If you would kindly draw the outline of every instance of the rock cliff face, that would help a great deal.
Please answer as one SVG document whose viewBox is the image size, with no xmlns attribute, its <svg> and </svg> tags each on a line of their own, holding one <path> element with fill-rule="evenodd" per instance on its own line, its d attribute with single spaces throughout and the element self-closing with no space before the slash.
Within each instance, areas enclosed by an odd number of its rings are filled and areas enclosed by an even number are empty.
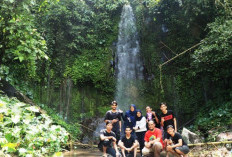
<svg viewBox="0 0 232 157">
<path fill-rule="evenodd" d="M 104 118 L 98 118 L 94 117 L 96 118 L 86 119 L 86 120 L 82 122 L 82 128 L 81 128 L 83 133 L 81 139 L 82 143 L 87 144 L 98 144 L 99 142 L 99 138 L 101 129 L 104 129 L 105 127 Z"/>
<path fill-rule="evenodd" d="M 199 143 L 203 142 L 202 138 L 201 138 L 196 134 L 192 132 L 185 128 L 183 128 L 182 133 L 182 135 L 185 141 L 189 144 L 192 143 L 190 144 Z"/>
</svg>

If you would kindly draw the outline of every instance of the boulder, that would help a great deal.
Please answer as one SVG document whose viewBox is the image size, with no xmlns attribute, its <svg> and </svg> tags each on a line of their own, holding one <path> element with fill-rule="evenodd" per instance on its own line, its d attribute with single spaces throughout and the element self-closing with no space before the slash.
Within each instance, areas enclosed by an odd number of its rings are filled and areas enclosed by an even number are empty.
<svg viewBox="0 0 232 157">
<path fill-rule="evenodd" d="M 186 143 L 187 141 L 188 145 L 190 142 L 192 144 L 197 143 L 201 143 L 202 142 L 202 138 L 201 138 L 196 134 L 192 132 L 185 128 L 183 128 L 182 132 L 182 136 Z"/>
<path fill-rule="evenodd" d="M 105 127 L 105 125 L 104 118 L 93 117 L 95 118 L 86 119 L 83 121 L 82 122 L 82 126 L 81 130 L 83 133 L 81 138 L 82 143 L 87 144 L 95 144 L 99 143 L 99 138 L 101 129 L 104 129 Z"/>
<path fill-rule="evenodd" d="M 224 132 L 226 133 L 221 133 L 217 136 L 216 140 L 219 141 L 232 141 L 232 132 Z"/>
</svg>

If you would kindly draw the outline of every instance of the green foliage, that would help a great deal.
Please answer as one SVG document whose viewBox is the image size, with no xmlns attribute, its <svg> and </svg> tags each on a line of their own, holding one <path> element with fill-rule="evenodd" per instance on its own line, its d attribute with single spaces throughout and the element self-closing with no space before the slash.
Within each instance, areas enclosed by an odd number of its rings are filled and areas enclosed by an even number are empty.
<svg viewBox="0 0 232 157">
<path fill-rule="evenodd" d="M 74 140 L 78 139 L 80 134 L 81 134 L 81 132 L 79 127 L 80 126 L 72 123 L 69 123 L 65 122 L 65 120 L 54 110 L 50 108 L 46 105 L 42 104 L 39 104 L 40 107 L 47 112 L 48 115 L 52 117 L 51 118 L 55 121 L 54 122 L 64 128 L 71 134 L 71 138 Z"/>
<path fill-rule="evenodd" d="M 170 109 L 173 109 L 178 116 L 178 124 L 183 124 L 188 121 L 194 120 L 196 111 L 205 106 L 211 102 L 212 107 L 218 104 L 223 104 L 230 99 L 230 92 L 232 88 L 230 81 L 232 77 L 231 64 L 231 18 L 229 10 L 231 9 L 231 2 L 222 0 L 218 1 L 204 0 L 199 0 L 195 1 L 189 0 L 169 0 L 161 1 L 154 5 L 149 5 L 149 1 L 144 0 L 136 3 L 136 14 L 141 42 L 141 50 L 144 61 L 146 74 L 147 78 L 152 79 L 149 86 L 152 87 L 149 91 L 153 96 L 148 95 L 147 99 L 154 100 L 156 104 L 162 101 L 166 101 Z M 192 49 L 185 54 L 179 57 L 162 67 L 162 77 L 164 92 L 163 97 L 160 88 L 160 73 L 158 65 L 166 61 L 201 41 L 204 41 L 197 50 Z M 199 113 L 204 114 L 205 110 Z M 153 99 L 154 94 L 156 99 Z"/>
<path fill-rule="evenodd" d="M 150 9 L 154 9 L 152 8 L 157 7 L 161 0 L 145 0 L 142 2 L 146 4 L 146 6 Z"/>
<path fill-rule="evenodd" d="M 47 43 L 50 62 L 40 62 L 40 66 L 38 72 L 42 81 L 38 85 L 46 88 L 47 94 L 51 96 L 44 95 L 45 97 L 38 93 L 37 100 L 49 105 L 53 109 L 58 111 L 63 118 L 66 111 L 65 103 L 59 101 L 66 98 L 63 98 L 58 99 L 53 97 L 60 97 L 60 93 L 62 93 L 64 83 L 66 79 L 70 79 L 74 82 L 74 86 L 72 92 L 72 99 L 70 103 L 68 119 L 69 122 L 74 122 L 83 118 L 95 116 L 98 112 L 96 108 L 102 105 L 107 104 L 112 97 L 114 90 L 114 77 L 113 79 L 114 70 L 111 63 L 113 59 L 113 52 L 112 43 L 117 40 L 118 30 L 118 23 L 120 15 L 119 8 L 123 2 L 119 0 L 108 1 L 100 0 L 92 1 L 60 0 L 59 3 L 50 5 L 47 9 L 46 13 L 39 14 L 36 16 L 37 26 L 40 31 L 44 33 L 44 37 Z M 92 91 L 85 92 L 85 87 L 93 86 Z M 98 94 L 94 94 L 96 89 Z"/>
<path fill-rule="evenodd" d="M 113 41 L 117 40 L 117 34 L 118 16 L 113 16 L 118 12 L 118 8 L 122 3 L 122 1 L 90 1 L 62 0 L 58 3 L 50 6 L 45 14 L 46 15 L 38 15 L 37 20 L 39 29 L 45 33 L 45 37 L 48 45 L 48 55 L 51 59 L 51 62 L 49 62 L 46 69 L 42 68 L 40 69 L 41 75 L 43 75 L 42 71 L 47 70 L 46 72 L 55 83 L 54 85 L 58 86 L 70 73 L 70 69 L 82 58 L 86 61 L 87 57 L 94 58 L 96 55 L 101 61 L 104 60 L 104 64 L 109 68 L 112 53 L 109 47 L 111 46 Z M 81 67 L 75 67 L 79 71 L 75 77 L 73 72 L 71 77 L 76 79 L 75 82 L 79 80 L 85 80 L 86 77 L 79 73 L 85 73 L 86 71 L 80 63 L 84 63 L 84 61 L 80 61 L 79 66 Z M 105 82 L 105 77 L 111 70 L 110 68 L 109 71 L 104 70 L 102 74 L 104 77 L 98 78 L 101 82 Z M 92 75 L 88 78 L 95 81 L 92 83 L 98 82 L 91 76 L 95 77 L 97 75 Z M 100 66 L 94 68 L 98 71 L 102 70 Z M 92 63 L 84 64 L 90 67 Z M 106 62 L 106 57 L 108 57 Z"/>
<path fill-rule="evenodd" d="M 67 90 L 65 85 L 67 78 L 74 82 L 74 87 L 77 91 L 73 92 L 68 120 L 75 121 L 104 113 L 107 107 L 105 106 L 113 96 L 115 87 L 114 72 L 113 64 L 115 48 L 114 44 L 117 40 L 119 19 L 122 5 L 130 2 L 126 0 L 42 0 L 35 1 L 27 0 L 14 1 L 10 0 L 1 0 L 0 5 L 0 34 L 1 38 L 0 45 L 0 78 L 4 78 L 14 84 L 18 85 L 24 91 L 43 103 L 49 105 L 52 109 L 43 106 L 57 121 L 76 137 L 79 132 L 74 125 L 65 123 L 60 117 L 65 117 L 66 112 L 65 108 L 67 104 L 59 101 L 67 98 L 62 97 L 63 90 Z M 230 100 L 232 87 L 231 83 L 232 75 L 231 67 L 232 31 L 231 11 L 232 1 L 224 0 L 140 0 L 131 2 L 135 12 L 140 39 L 140 45 L 145 68 L 146 84 L 141 90 L 147 104 L 157 104 L 161 101 L 166 101 L 168 105 L 178 116 L 178 123 L 183 123 L 195 117 L 195 111 L 208 104 L 216 110 L 210 112 L 209 117 L 216 117 L 215 124 L 225 125 L 217 116 L 217 112 L 223 115 L 231 110 L 221 110 L 214 108 L 219 104 L 224 104 Z M 160 89 L 160 73 L 158 65 L 166 61 L 200 41 L 204 41 L 197 50 L 192 50 L 164 66 L 162 70 L 164 93 Z M 7 134 L 6 138 L 11 142 L 7 146 L 11 152 L 17 151 L 13 136 Z M 41 86 L 38 93 L 32 93 L 28 86 Z M 199 123 L 205 124 L 212 120 L 202 116 Z M 206 114 L 202 109 L 200 116 Z M 55 110 L 59 111 L 60 115 L 55 114 Z"/>
<path fill-rule="evenodd" d="M 97 107 L 96 102 L 100 102 L 99 106 L 107 103 L 113 94 L 114 88 L 114 81 L 113 76 L 114 70 L 111 64 L 113 57 L 112 43 L 117 40 L 118 28 L 118 23 L 120 15 L 120 7 L 125 2 L 122 0 L 96 0 L 92 1 L 86 0 L 81 1 L 73 0 L 47 0 L 31 1 L 27 0 L 17 1 L 5 0 L 0 2 L 1 6 L 1 18 L 0 25 L 4 39 L 0 44 L 0 48 L 4 51 L 4 55 L 0 56 L 2 60 L 0 71 L 0 76 L 14 84 L 18 89 L 51 106 L 53 110 L 57 110 L 59 106 L 66 105 L 59 101 L 63 98 L 57 99 L 60 92 L 56 90 L 61 87 L 67 78 L 71 78 L 75 83 L 75 88 L 79 86 L 83 87 L 88 86 L 92 86 L 102 93 L 98 100 L 94 100 L 79 91 L 77 92 L 86 96 L 73 96 L 73 100 L 78 104 L 71 103 L 70 108 L 70 117 L 74 121 L 87 116 L 94 116 L 98 111 L 94 112 Z M 33 89 L 36 86 L 42 86 L 43 92 L 36 93 Z M 59 111 L 62 118 L 66 112 L 64 111 Z M 79 116 L 82 111 L 84 116 Z M 64 110 L 65 107 L 59 107 Z M 82 109 L 84 104 L 85 109 Z M 76 135 L 79 133 L 72 133 Z"/>
<path fill-rule="evenodd" d="M 0 138 L 0 146 L 1 150 L 0 153 L 6 155 L 13 154 L 21 156 L 26 156 L 30 155 L 37 156 L 42 156 L 51 155 L 57 152 L 61 152 L 67 145 L 69 133 L 65 129 L 59 125 L 55 125 L 54 122 L 47 114 L 41 113 L 39 108 L 35 106 L 31 106 L 27 104 L 20 102 L 15 99 L 10 99 L 7 97 L 0 96 L 0 131 L 1 129 Z"/>
<path fill-rule="evenodd" d="M 96 88 L 101 89 L 103 90 L 108 89 L 108 91 L 112 88 L 113 82 L 112 78 L 110 76 L 110 68 L 108 58 L 110 57 L 107 49 L 99 49 L 91 53 L 87 51 L 87 52 L 77 58 L 74 62 L 72 66 L 73 67 L 67 67 L 65 75 L 65 77 L 71 77 L 74 82 L 79 84 L 84 83 L 93 83 Z"/>
<path fill-rule="evenodd" d="M 217 18 L 215 22 L 212 23 L 208 26 L 210 31 L 209 32 L 207 36 L 203 41 L 203 43 L 198 50 L 196 50 L 194 54 L 192 56 L 194 59 L 194 65 L 199 72 L 211 72 L 213 73 L 217 71 L 217 74 L 214 74 L 215 78 L 213 79 L 218 79 L 221 77 L 219 73 L 223 73 L 223 71 L 220 72 L 216 69 L 227 66 L 231 66 L 230 61 L 231 63 L 232 55 L 232 51 L 231 53 L 232 45 L 232 20 L 226 20 L 225 21 L 223 17 L 221 18 Z M 230 76 L 230 73 L 225 72 L 226 76 L 224 74 L 224 78 Z"/>
<path fill-rule="evenodd" d="M 0 71 L 4 71 L 0 75 L 0 76 L 9 80 L 10 80 L 13 84 L 15 80 L 20 80 L 26 76 L 30 79 L 35 78 L 36 74 L 37 64 L 38 60 L 43 59 L 49 59 L 45 53 L 47 49 L 45 41 L 41 35 L 37 30 L 34 23 L 34 16 L 31 12 L 38 5 L 33 1 L 26 0 L 22 1 L 18 1 L 4 0 L 0 2 L 1 7 L 0 12 L 0 34 L 1 38 L 0 47 L 1 51 L 0 60 L 0 65 L 4 68 Z M 4 69 L 9 69 L 10 73 L 6 74 Z"/>
<path fill-rule="evenodd" d="M 224 104 L 215 106 L 216 107 L 210 107 L 210 109 L 207 108 L 203 111 L 197 116 L 197 120 L 195 122 L 195 129 L 199 129 L 200 131 L 204 130 L 205 133 L 210 134 L 210 132 L 212 132 L 210 136 L 205 140 L 210 141 L 214 141 L 216 140 L 216 136 L 218 132 L 227 131 L 228 128 L 224 127 L 232 125 L 232 110 L 231 105 L 232 105 L 231 101 Z"/>
<path fill-rule="evenodd" d="M 98 112 L 102 115 L 105 115 L 108 110 L 110 110 L 109 106 L 101 106 L 97 108 Z"/>
</svg>

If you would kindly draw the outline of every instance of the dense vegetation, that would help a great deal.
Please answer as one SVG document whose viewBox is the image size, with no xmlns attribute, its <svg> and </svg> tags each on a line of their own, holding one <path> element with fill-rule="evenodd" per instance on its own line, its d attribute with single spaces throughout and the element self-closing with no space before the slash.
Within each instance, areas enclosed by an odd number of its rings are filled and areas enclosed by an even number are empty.
<svg viewBox="0 0 232 157">
<path fill-rule="evenodd" d="M 228 126 L 231 122 L 231 114 L 228 110 L 231 103 L 231 87 L 232 89 L 231 78 L 232 66 L 231 61 L 232 57 L 231 44 L 232 39 L 231 11 L 232 3 L 228 1 L 218 0 L 213 1 L 207 0 L 192 1 L 188 0 L 179 1 L 165 0 L 154 6 L 150 3 L 136 4 L 138 18 L 141 34 L 141 39 L 142 51 L 147 72 L 148 77 L 154 77 L 152 84 L 152 88 L 150 92 L 156 94 L 149 104 L 157 103 L 161 100 L 167 101 L 170 107 L 175 110 L 179 120 L 179 124 L 183 124 L 187 122 L 192 125 L 195 119 L 195 130 L 205 130 L 206 132 L 214 127 Z M 160 73 L 159 66 L 178 54 L 199 43 L 200 46 L 190 50 L 163 66 Z M 204 125 L 210 121 L 215 125 Z M 230 116 L 225 119 L 221 117 Z M 161 78 L 163 82 L 159 82 Z"/>
<path fill-rule="evenodd" d="M 1 156 L 10 156 L 13 154 L 20 156 L 61 156 L 64 149 L 68 146 L 69 134 L 64 128 L 59 125 L 54 124 L 54 121 L 48 115 L 44 113 L 40 113 L 40 109 L 38 107 L 29 105 L 21 102 L 15 99 L 9 99 L 8 97 L 4 97 L 0 96 L 0 131 L 1 129 L 0 138 L 0 144 L 1 148 L 0 153 Z"/>
<path fill-rule="evenodd" d="M 113 99 L 115 87 L 115 53 L 115 45 L 117 41 L 118 27 L 122 5 L 128 2 L 124 0 L 24 0 L 17 1 L 4 0 L 0 2 L 0 34 L 1 38 L 0 45 L 0 77 L 8 81 L 31 98 L 48 110 L 58 112 L 57 116 L 74 123 L 98 115 L 103 115 L 108 108 L 109 102 Z M 231 91 L 232 87 L 231 81 L 232 77 L 232 18 L 232 2 L 225 0 L 140 0 L 131 2 L 136 16 L 140 40 L 141 52 L 144 63 L 145 84 L 144 86 L 145 104 L 151 105 L 154 109 L 158 110 L 160 101 L 166 101 L 169 107 L 175 111 L 179 124 L 194 124 L 193 128 L 197 130 L 203 128 L 207 131 L 211 129 L 210 125 L 204 126 L 207 121 L 215 120 L 215 125 L 225 126 L 231 123 L 231 112 L 230 108 L 232 95 Z M 159 65 L 198 43 L 199 46 L 188 51 L 162 67 L 160 72 Z M 228 120 L 223 120 L 224 115 L 228 116 Z M 75 129 L 67 127 L 71 130 Z"/>
</svg>

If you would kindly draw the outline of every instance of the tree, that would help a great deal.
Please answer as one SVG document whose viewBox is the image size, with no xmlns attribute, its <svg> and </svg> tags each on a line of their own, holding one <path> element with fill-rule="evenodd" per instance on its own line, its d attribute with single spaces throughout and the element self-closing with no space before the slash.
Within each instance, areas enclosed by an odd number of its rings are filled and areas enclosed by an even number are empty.
<svg viewBox="0 0 232 157">
<path fill-rule="evenodd" d="M 49 59 L 45 52 L 47 51 L 46 42 L 38 31 L 35 26 L 34 17 L 35 17 L 32 11 L 39 5 L 35 3 L 35 1 L 26 0 L 18 1 L 8 0 L 4 0 L 0 2 L 1 7 L 0 12 L 0 34 L 1 38 L 0 45 L 0 49 L 1 53 L 0 58 L 0 67 L 1 65 L 0 77 L 10 81 L 10 82 L 15 83 L 23 78 L 25 80 L 35 78 L 37 65 L 38 60 L 43 59 Z"/>
</svg>

